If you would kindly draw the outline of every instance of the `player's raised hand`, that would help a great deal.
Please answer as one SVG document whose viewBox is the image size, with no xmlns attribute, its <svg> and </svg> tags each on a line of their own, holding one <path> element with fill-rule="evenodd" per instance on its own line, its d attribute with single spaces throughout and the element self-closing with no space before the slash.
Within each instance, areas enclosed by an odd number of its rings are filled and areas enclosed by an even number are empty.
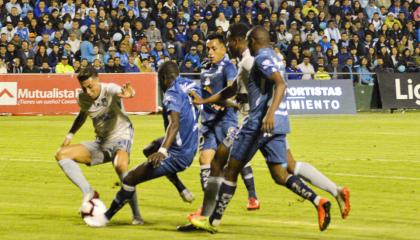
<svg viewBox="0 0 420 240">
<path fill-rule="evenodd" d="M 156 168 L 160 166 L 162 160 L 163 161 L 166 157 L 163 153 L 159 152 L 156 152 L 154 153 L 148 157 L 148 158 L 147 162 L 151 164 L 154 167 L 152 168 Z"/>
<path fill-rule="evenodd" d="M 198 105 L 204 104 L 204 102 L 202 98 L 194 91 L 190 91 L 189 94 L 189 96 L 193 97 L 192 98 L 193 104 Z"/>
<path fill-rule="evenodd" d="M 262 124 L 262 131 L 265 133 L 272 133 L 272 132 L 274 128 L 274 114 L 267 112 L 267 113 L 264 118 Z"/>
<path fill-rule="evenodd" d="M 135 91 L 131 85 L 131 83 L 129 82 L 127 83 L 125 83 L 121 89 L 121 93 L 117 95 L 120 97 L 123 98 L 130 98 L 135 96 Z"/>
</svg>

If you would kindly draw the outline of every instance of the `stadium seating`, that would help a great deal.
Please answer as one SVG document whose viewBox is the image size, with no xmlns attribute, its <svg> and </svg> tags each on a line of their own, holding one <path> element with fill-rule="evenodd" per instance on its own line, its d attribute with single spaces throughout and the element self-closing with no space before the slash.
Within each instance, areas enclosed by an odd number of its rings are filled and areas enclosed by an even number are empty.
<svg viewBox="0 0 420 240">
<path fill-rule="evenodd" d="M 414 1 L 390 0 L 328 0 L 304 0 L 300 1 L 288 0 L 263 0 L 259 1 L 245 0 L 216 0 L 212 1 L 196 0 L 105 0 L 99 1 L 65 0 L 61 1 L 53 0 L 8 0 L 0 2 L 0 73 L 68 73 L 77 72 L 88 65 L 92 65 L 100 72 L 118 73 L 129 72 L 153 72 L 161 62 L 168 60 L 176 61 L 184 73 L 200 73 L 201 63 L 206 61 L 205 39 L 208 34 L 215 32 L 226 34 L 231 23 L 242 22 L 250 26 L 262 25 L 269 31 L 273 46 L 283 57 L 287 64 L 286 73 L 291 76 L 290 80 L 307 79 L 350 79 L 366 84 L 372 84 L 372 73 L 380 71 L 418 72 L 420 64 L 420 45 L 419 41 L 420 27 L 420 5 Z M 333 62 L 338 60 L 338 65 Z"/>
</svg>

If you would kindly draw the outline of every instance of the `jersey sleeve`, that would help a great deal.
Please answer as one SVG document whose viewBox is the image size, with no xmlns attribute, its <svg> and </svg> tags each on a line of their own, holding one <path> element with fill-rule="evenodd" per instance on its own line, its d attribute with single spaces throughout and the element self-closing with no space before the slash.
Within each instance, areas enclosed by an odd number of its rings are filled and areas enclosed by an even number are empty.
<svg viewBox="0 0 420 240">
<path fill-rule="evenodd" d="M 174 91 L 167 91 L 164 96 L 163 104 L 166 109 L 166 112 L 169 113 L 172 111 L 176 112 L 181 113 L 182 109 L 182 100 L 180 94 Z"/>
<path fill-rule="evenodd" d="M 122 90 L 121 86 L 118 85 L 114 83 L 109 83 L 107 86 L 107 90 L 111 95 L 115 95 L 120 94 Z"/>
<path fill-rule="evenodd" d="M 226 65 L 224 69 L 224 74 L 227 81 L 228 82 L 230 82 L 234 80 L 237 74 L 237 70 L 235 66 L 233 65 L 235 64 L 230 63 Z"/>
<path fill-rule="evenodd" d="M 273 73 L 278 72 L 280 72 L 273 59 L 267 56 L 260 56 L 262 57 L 255 58 L 255 63 L 258 68 L 264 76 L 266 78 L 267 78 L 271 77 Z"/>
<path fill-rule="evenodd" d="M 90 109 L 91 103 L 86 96 L 85 93 L 81 92 L 78 94 L 77 101 L 77 102 L 80 108 L 80 111 L 84 111 L 82 112 L 88 111 L 89 107 Z"/>
</svg>

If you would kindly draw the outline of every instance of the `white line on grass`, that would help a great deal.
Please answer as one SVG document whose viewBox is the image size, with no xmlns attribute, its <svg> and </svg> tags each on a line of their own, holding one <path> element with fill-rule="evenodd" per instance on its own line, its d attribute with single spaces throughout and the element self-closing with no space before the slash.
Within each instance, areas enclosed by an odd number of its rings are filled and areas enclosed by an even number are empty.
<svg viewBox="0 0 420 240">
<path fill-rule="evenodd" d="M 328 175 L 342 176 L 349 177 L 359 177 L 364 178 L 383 179 L 393 180 L 412 181 L 420 181 L 420 178 L 415 177 L 395 176 L 370 175 L 364 174 L 356 174 L 344 173 L 328 172 L 324 172 Z M 0 157 L 0 165 L 7 162 L 17 162 L 38 163 L 52 163 L 56 162 L 53 159 L 49 161 L 43 160 L 39 160 L 40 158 L 29 157 L 24 159 L 18 158 L 14 158 Z M 264 166 L 257 166 L 253 165 L 253 170 L 262 170 L 266 171 L 268 169 Z M 200 166 L 198 164 L 194 164 L 190 167 L 197 168 Z M 145 158 L 140 158 L 140 160 L 145 160 Z"/>
</svg>

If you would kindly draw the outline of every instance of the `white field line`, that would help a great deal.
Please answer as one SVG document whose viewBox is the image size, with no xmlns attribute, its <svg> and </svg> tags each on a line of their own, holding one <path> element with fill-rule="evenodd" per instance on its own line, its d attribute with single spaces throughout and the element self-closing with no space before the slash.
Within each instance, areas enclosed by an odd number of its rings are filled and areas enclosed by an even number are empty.
<svg viewBox="0 0 420 240">
<path fill-rule="evenodd" d="M 394 176 L 373 175 L 365 174 L 359 174 L 345 173 L 329 172 L 325 172 L 326 175 L 330 175 L 337 176 L 366 178 L 379 179 L 395 180 L 410 181 L 420 181 L 420 177 L 416 177 Z M 29 157 L 24 159 L 18 158 L 14 158 L 0 157 L 0 167 L 3 163 L 7 165 L 8 162 L 17 162 L 38 163 L 54 163 L 55 161 L 52 157 L 51 160 L 40 160 L 40 158 Z M 253 170 L 263 171 L 267 171 L 267 167 L 263 166 L 257 166 L 253 165 Z M 198 164 L 194 164 L 190 166 L 197 169 L 199 166 Z M 147 160 L 144 158 L 140 158 L 140 160 Z"/>
</svg>

